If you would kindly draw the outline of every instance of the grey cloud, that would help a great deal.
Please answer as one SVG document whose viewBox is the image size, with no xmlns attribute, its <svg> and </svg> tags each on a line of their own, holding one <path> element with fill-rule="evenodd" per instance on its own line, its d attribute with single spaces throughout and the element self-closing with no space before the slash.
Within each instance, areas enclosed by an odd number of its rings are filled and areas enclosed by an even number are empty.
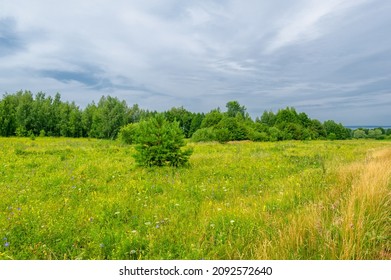
<svg viewBox="0 0 391 280">
<path fill-rule="evenodd" d="M 14 53 L 23 49 L 24 45 L 22 40 L 16 29 L 16 21 L 11 18 L 7 18 L 1 19 L 0 17 L 0 57 L 2 56 L 6 56 Z"/>
<path fill-rule="evenodd" d="M 194 111 L 206 112 L 218 106 L 224 108 L 227 101 L 235 99 L 244 104 L 253 117 L 258 116 L 265 110 L 275 110 L 287 106 L 295 106 L 322 120 L 335 117 L 348 124 L 367 124 L 362 112 L 372 112 L 367 121 L 387 122 L 385 105 L 390 103 L 389 87 L 390 81 L 389 69 L 391 44 L 390 18 L 391 4 L 380 0 L 365 0 L 351 1 L 335 0 L 320 3 L 314 0 L 284 1 L 179 1 L 175 0 L 163 1 L 66 1 L 56 4 L 52 1 L 17 1 L 5 0 L 4 16 L 0 21 L 0 54 L 2 61 L 0 68 L 0 91 L 12 92 L 22 88 L 59 92 L 65 97 L 84 104 L 110 94 L 151 109 L 162 110 L 182 105 Z M 353 108 L 361 108 L 358 113 Z"/>
</svg>

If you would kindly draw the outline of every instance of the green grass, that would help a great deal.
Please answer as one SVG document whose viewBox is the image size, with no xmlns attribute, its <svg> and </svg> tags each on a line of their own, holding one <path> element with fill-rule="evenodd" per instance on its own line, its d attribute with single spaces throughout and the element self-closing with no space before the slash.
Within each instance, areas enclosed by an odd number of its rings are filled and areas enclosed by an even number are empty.
<svg viewBox="0 0 391 280">
<path fill-rule="evenodd" d="M 373 154 L 390 148 L 390 142 L 372 141 L 329 141 L 260 143 L 244 142 L 223 144 L 212 143 L 188 144 L 194 149 L 189 168 L 137 168 L 132 156 L 134 148 L 112 141 L 58 138 L 39 138 L 35 140 L 16 138 L 0 138 L 0 259 L 390 259 L 390 199 L 389 168 L 382 171 L 384 184 L 367 195 L 366 187 L 357 187 L 366 177 L 366 171 L 377 159 Z M 391 155 L 382 158 L 381 166 L 389 166 Z"/>
</svg>

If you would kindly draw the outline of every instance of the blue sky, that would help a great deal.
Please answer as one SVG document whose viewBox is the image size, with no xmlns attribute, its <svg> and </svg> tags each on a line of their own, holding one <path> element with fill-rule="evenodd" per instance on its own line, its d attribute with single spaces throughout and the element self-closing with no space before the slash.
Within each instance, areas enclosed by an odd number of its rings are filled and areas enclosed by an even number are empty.
<svg viewBox="0 0 391 280">
<path fill-rule="evenodd" d="M 285 1 L 281 0 L 207 1 L 152 0 L 146 1 L 71 0 L 65 1 L 41 0 L 1 0 L 0 5 L 0 94 L 11 93 L 21 90 L 41 91 L 53 95 L 59 91 L 64 100 L 74 101 L 82 107 L 106 94 L 126 100 L 129 105 L 137 103 L 143 108 L 162 111 L 178 105 L 195 112 L 207 112 L 214 108 L 223 108 L 229 100 L 238 100 L 253 117 L 260 116 L 264 110 L 276 110 L 290 105 L 321 121 L 332 119 L 347 125 L 391 125 L 391 1 L 377 0 L 305 0 Z"/>
</svg>

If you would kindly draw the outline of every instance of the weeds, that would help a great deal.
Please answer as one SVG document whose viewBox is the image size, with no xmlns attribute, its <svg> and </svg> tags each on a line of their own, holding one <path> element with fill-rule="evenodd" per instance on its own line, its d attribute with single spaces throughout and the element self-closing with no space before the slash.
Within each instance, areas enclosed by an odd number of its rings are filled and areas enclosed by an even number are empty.
<svg viewBox="0 0 391 280">
<path fill-rule="evenodd" d="M 0 259 L 390 259 L 390 197 L 391 155 L 388 142 L 370 141 L 332 141 L 262 143 L 242 142 L 223 145 L 216 143 L 188 144 L 195 150 L 190 160 L 191 168 L 138 168 L 131 156 L 134 148 L 112 141 L 39 137 L 34 140 L 15 138 L 0 139 L 1 152 L 0 163 Z"/>
</svg>

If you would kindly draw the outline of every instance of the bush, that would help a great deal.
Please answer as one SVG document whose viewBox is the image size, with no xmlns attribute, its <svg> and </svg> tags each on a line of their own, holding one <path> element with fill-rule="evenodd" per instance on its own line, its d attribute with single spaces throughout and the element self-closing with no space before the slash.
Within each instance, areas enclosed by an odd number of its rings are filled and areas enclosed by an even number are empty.
<svg viewBox="0 0 391 280">
<path fill-rule="evenodd" d="M 265 132 L 251 131 L 250 134 L 250 140 L 256 142 L 260 142 L 269 141 L 270 139 L 267 133 Z"/>
<path fill-rule="evenodd" d="M 136 149 L 137 153 L 133 155 L 138 165 L 150 167 L 153 166 L 163 166 L 168 165 L 176 167 L 186 165 L 192 152 L 190 149 L 184 150 L 180 149 L 185 145 L 183 132 L 179 126 L 179 122 L 168 122 L 162 114 L 158 114 L 154 117 L 139 123 L 137 136 L 135 140 L 137 144 Z"/>
<path fill-rule="evenodd" d="M 327 139 L 330 140 L 337 140 L 337 137 L 335 133 L 330 133 L 329 135 L 328 133 Z"/>
<path fill-rule="evenodd" d="M 282 131 L 275 127 L 270 127 L 268 132 L 269 132 L 270 137 L 270 141 L 276 141 L 283 140 L 283 136 L 284 138 Z"/>
<path fill-rule="evenodd" d="M 234 117 L 225 117 L 217 124 L 216 129 L 223 129 L 228 131 L 229 137 L 228 135 L 229 139 L 225 142 L 232 140 L 230 141 L 239 140 L 245 140 L 249 139 L 248 134 L 247 128 L 245 124 Z"/>
<path fill-rule="evenodd" d="M 216 141 L 216 133 L 214 129 L 210 127 L 206 128 L 203 128 L 196 130 L 192 136 L 192 141 L 197 142 L 203 142 Z"/>
<path fill-rule="evenodd" d="M 215 129 L 216 140 L 221 143 L 225 143 L 231 140 L 231 134 L 228 128 L 217 128 L 219 129 Z"/>
<path fill-rule="evenodd" d="M 122 127 L 119 132 L 118 137 L 119 141 L 125 144 L 134 144 L 135 141 L 138 135 L 138 123 L 131 123 L 127 125 Z"/>
<path fill-rule="evenodd" d="M 23 127 L 21 126 L 17 128 L 15 133 L 17 137 L 26 137 L 28 134 L 27 130 Z"/>
</svg>

